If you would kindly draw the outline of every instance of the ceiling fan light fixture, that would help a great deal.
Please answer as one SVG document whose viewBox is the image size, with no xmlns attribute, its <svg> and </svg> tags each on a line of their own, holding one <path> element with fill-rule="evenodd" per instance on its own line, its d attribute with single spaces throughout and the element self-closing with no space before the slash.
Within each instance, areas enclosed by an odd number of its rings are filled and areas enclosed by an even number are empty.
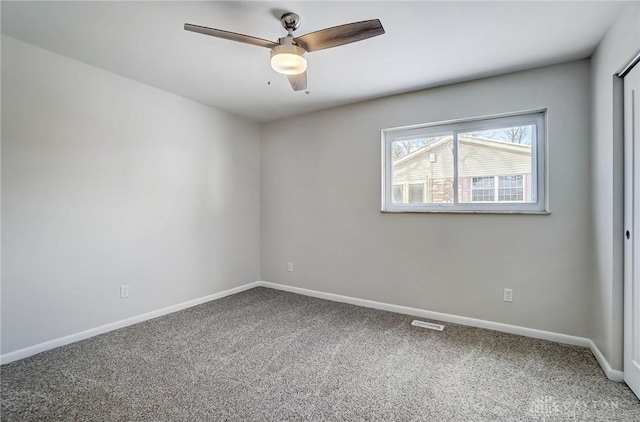
<svg viewBox="0 0 640 422">
<path fill-rule="evenodd" d="M 307 68 L 307 61 L 304 56 L 305 50 L 297 46 L 290 44 L 284 44 L 274 47 L 271 51 L 271 66 L 276 72 L 287 75 L 297 75 L 305 72 Z"/>
</svg>

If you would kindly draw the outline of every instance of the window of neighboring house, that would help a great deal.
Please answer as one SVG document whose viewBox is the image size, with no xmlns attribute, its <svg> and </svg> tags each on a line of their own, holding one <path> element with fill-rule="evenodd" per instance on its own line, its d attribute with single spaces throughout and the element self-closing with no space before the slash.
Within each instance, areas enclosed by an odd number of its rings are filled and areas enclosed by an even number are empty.
<svg viewBox="0 0 640 422">
<path fill-rule="evenodd" d="M 509 175 L 507 176 L 483 177 L 473 177 L 471 186 L 473 202 L 519 202 L 523 201 L 524 195 L 524 175 Z"/>
<path fill-rule="evenodd" d="M 498 176 L 497 193 L 498 202 L 518 202 L 524 200 L 524 175 L 510 175 L 506 176 Z"/>
<path fill-rule="evenodd" d="M 425 181 L 421 180 L 417 181 L 397 183 L 393 185 L 393 203 L 421 203 L 425 201 Z"/>
<path fill-rule="evenodd" d="M 404 184 L 400 184 L 402 185 L 394 185 L 393 188 L 393 202 L 396 203 L 400 203 L 405 202 L 404 197 Z"/>
<path fill-rule="evenodd" d="M 472 177 L 472 201 L 477 202 L 491 202 L 495 201 L 495 177 Z"/>
<path fill-rule="evenodd" d="M 431 211 L 450 212 L 544 212 L 546 207 L 545 186 L 545 111 L 500 117 L 483 118 L 382 130 L 383 168 L 382 210 L 390 212 L 427 212 Z"/>
<path fill-rule="evenodd" d="M 424 202 L 424 183 L 409 183 L 408 186 L 408 203 L 420 203 Z"/>
</svg>

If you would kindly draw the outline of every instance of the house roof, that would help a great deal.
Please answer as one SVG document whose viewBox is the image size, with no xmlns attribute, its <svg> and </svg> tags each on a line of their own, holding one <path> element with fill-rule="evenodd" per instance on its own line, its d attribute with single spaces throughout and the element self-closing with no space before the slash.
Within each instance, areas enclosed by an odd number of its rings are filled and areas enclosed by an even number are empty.
<svg viewBox="0 0 640 422">
<path fill-rule="evenodd" d="M 494 148 L 511 151 L 517 153 L 521 153 L 530 154 L 531 150 L 530 146 L 485 138 L 466 137 L 460 136 L 458 140 L 459 142 L 469 144 Z M 452 136 L 446 136 L 423 147 L 394 161 L 394 166 L 410 160 L 418 156 L 432 151 L 442 145 L 452 141 Z"/>
</svg>

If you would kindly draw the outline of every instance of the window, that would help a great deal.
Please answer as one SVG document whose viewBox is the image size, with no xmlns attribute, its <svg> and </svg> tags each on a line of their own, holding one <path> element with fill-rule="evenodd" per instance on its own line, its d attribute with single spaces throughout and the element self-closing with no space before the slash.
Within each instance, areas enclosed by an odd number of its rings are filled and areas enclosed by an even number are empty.
<svg viewBox="0 0 640 422">
<path fill-rule="evenodd" d="M 545 212 L 545 206 L 545 136 L 545 111 L 497 117 L 481 118 L 382 130 L 383 168 L 382 211 L 391 212 Z"/>
<path fill-rule="evenodd" d="M 516 202 L 524 200 L 524 175 L 512 175 L 510 176 L 499 176 L 498 179 L 498 193 L 497 191 L 498 202 Z"/>
<path fill-rule="evenodd" d="M 420 183 L 412 183 L 407 185 L 409 186 L 408 194 L 408 203 L 420 203 L 424 202 L 424 184 Z"/>
<path fill-rule="evenodd" d="M 524 175 L 510 175 L 508 176 L 482 177 L 473 177 L 471 186 L 472 192 L 472 202 L 522 202 L 524 197 Z"/>
<path fill-rule="evenodd" d="M 493 202 L 495 199 L 495 177 L 472 177 L 472 201 L 477 202 Z"/>
<path fill-rule="evenodd" d="M 410 182 L 397 183 L 393 185 L 393 203 L 423 203 L 425 200 L 426 185 L 424 180 L 414 181 Z"/>
<path fill-rule="evenodd" d="M 405 202 L 404 197 L 404 185 L 394 185 L 393 188 L 393 202 L 396 203 L 400 203 Z"/>
</svg>

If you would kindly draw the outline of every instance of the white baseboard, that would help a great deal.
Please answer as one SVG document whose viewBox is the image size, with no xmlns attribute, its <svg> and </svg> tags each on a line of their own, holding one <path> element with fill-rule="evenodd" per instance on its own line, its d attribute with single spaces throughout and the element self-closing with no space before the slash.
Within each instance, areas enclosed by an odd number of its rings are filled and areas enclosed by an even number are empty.
<svg viewBox="0 0 640 422">
<path fill-rule="evenodd" d="M 5 364 L 65 345 L 79 341 L 101 334 L 131 325 L 172 313 L 247 290 L 259 286 L 261 282 L 253 282 L 241 286 L 171 306 L 104 325 L 60 338 L 48 341 L 4 354 L 0 356 L 0 364 Z"/>
<path fill-rule="evenodd" d="M 535 329 L 478 319 L 408 307 L 379 302 L 296 287 L 263 281 L 258 285 L 265 287 L 333 301 L 409 315 L 430 319 L 481 328 L 560 343 L 584 347 L 590 349 L 608 378 L 613 381 L 623 382 L 623 372 L 612 369 L 608 362 L 591 339 Z"/>
<path fill-rule="evenodd" d="M 622 371 L 612 369 L 612 368 L 593 340 L 589 340 L 590 342 L 589 348 L 600 365 L 608 378 L 613 381 L 620 382 L 624 382 L 624 372 Z"/>
<path fill-rule="evenodd" d="M 441 321 L 487 329 L 560 343 L 585 347 L 590 349 L 608 378 L 613 381 L 623 382 L 623 372 L 613 369 L 595 344 L 591 339 L 512 325 L 426 310 L 374 301 L 279 284 L 265 281 L 257 281 L 234 288 L 129 318 L 49 341 L 8 353 L 0 355 L 0 364 L 5 364 L 21 359 L 58 347 L 86 339 L 101 334 L 198 305 L 257 287 L 265 287 L 338 302 Z"/>
</svg>

